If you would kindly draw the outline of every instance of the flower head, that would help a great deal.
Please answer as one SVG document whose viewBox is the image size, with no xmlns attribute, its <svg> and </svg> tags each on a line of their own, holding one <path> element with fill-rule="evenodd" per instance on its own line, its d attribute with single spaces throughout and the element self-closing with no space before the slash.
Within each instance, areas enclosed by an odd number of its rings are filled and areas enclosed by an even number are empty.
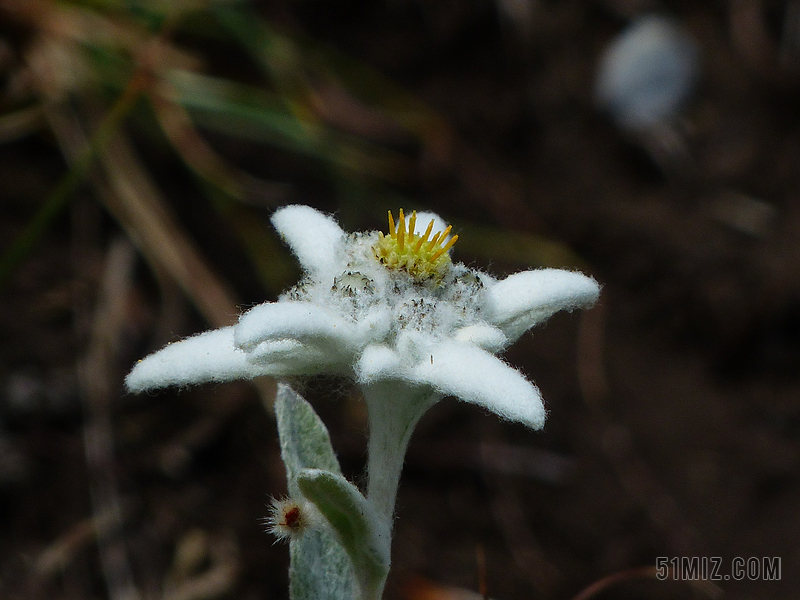
<svg viewBox="0 0 800 600">
<path fill-rule="evenodd" d="M 270 503 L 269 516 L 264 519 L 267 531 L 276 537 L 276 543 L 298 538 L 307 531 L 318 527 L 319 517 L 312 505 L 304 499 L 297 500 L 286 497 L 281 499 L 273 498 Z"/>
<path fill-rule="evenodd" d="M 306 206 L 287 206 L 275 212 L 272 223 L 296 255 L 304 271 L 303 279 L 276 302 L 261 304 L 243 314 L 237 325 L 207 332 L 170 345 L 139 362 L 125 380 L 129 391 L 140 391 L 167 386 L 270 376 L 307 375 L 328 372 L 347 374 L 364 387 L 393 381 L 440 397 L 449 394 L 535 428 L 542 427 L 546 413 L 537 388 L 496 356 L 526 331 L 558 311 L 590 306 L 598 298 L 599 286 L 593 279 L 571 271 L 544 269 L 522 272 L 500 280 L 451 260 L 449 252 L 457 238 L 435 214 L 414 212 L 407 221 L 401 210 L 396 224 L 389 215 L 389 235 L 376 232 L 346 234 L 332 218 Z"/>
<path fill-rule="evenodd" d="M 458 235 L 448 238 L 452 226 L 448 226 L 444 231 L 432 234 L 436 218 L 431 218 L 424 233 L 420 235 L 416 230 L 416 210 L 412 213 L 407 230 L 403 210 L 400 209 L 398 222 L 396 227 L 390 210 L 388 214 L 389 226 L 389 236 L 384 236 L 382 232 L 378 232 L 379 240 L 373 247 L 376 258 L 387 268 L 403 270 L 410 274 L 414 280 L 421 282 L 433 279 L 440 282 L 452 262 L 448 251 L 458 239 Z"/>
</svg>

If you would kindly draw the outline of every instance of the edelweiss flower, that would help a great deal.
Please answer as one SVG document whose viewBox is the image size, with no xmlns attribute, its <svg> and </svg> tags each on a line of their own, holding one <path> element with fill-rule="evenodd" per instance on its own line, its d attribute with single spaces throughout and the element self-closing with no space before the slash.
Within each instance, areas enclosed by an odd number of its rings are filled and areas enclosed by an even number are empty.
<svg viewBox="0 0 800 600">
<path fill-rule="evenodd" d="M 413 213 L 407 223 L 401 209 L 396 225 L 389 213 L 389 235 L 376 232 L 346 234 L 333 219 L 307 206 L 287 206 L 275 212 L 272 223 L 297 256 L 305 273 L 300 283 L 275 302 L 258 305 L 242 315 L 237 325 L 210 331 L 170 345 L 139 362 L 125 380 L 129 390 L 135 392 L 168 386 L 247 379 L 265 375 L 282 376 L 334 373 L 350 375 L 363 389 L 369 412 L 368 484 L 367 499 L 390 531 L 394 502 L 405 450 L 415 425 L 424 412 L 442 397 L 450 395 L 486 408 L 501 416 L 539 430 L 543 425 L 546 413 L 538 389 L 520 373 L 495 356 L 528 330 L 558 311 L 591 306 L 600 294 L 597 282 L 577 272 L 549 269 L 521 272 L 498 281 L 486 274 L 452 262 L 448 252 L 456 238 L 436 215 Z"/>
<path fill-rule="evenodd" d="M 364 600 L 380 599 L 388 571 L 394 504 L 405 451 L 415 425 L 424 412 L 444 395 L 452 395 L 534 428 L 542 428 L 546 414 L 538 389 L 517 371 L 495 356 L 530 328 L 560 310 L 587 307 L 596 301 L 600 288 L 594 280 L 579 273 L 550 269 L 521 272 L 498 281 L 486 274 L 452 262 L 448 251 L 457 239 L 437 216 L 413 213 L 407 223 L 402 209 L 396 224 L 389 212 L 389 235 L 376 232 L 345 234 L 333 219 L 305 206 L 291 206 L 278 210 L 271 221 L 296 254 L 305 273 L 300 283 L 275 302 L 258 305 L 242 315 L 237 325 L 207 332 L 168 346 L 139 362 L 125 380 L 130 392 L 162 387 L 253 378 L 261 375 L 284 376 L 329 372 L 350 375 L 363 390 L 369 414 L 368 481 L 366 496 L 338 473 L 295 465 L 294 485 L 325 515 L 337 516 L 329 521 L 352 564 L 360 596 Z M 299 504 L 276 505 L 272 522 L 278 534 L 292 535 L 302 513 Z"/>
<path fill-rule="evenodd" d="M 297 256 L 306 274 L 300 283 L 275 302 L 258 305 L 242 315 L 237 325 L 210 331 L 170 345 L 139 362 L 125 380 L 129 391 L 136 392 L 168 386 L 250 379 L 261 375 L 282 376 L 334 373 L 349 374 L 362 386 L 392 380 L 426 388 L 486 407 L 501 416 L 540 429 L 546 416 L 538 389 L 494 354 L 506 348 L 526 331 L 558 311 L 590 306 L 598 298 L 599 286 L 593 279 L 571 271 L 544 269 L 522 272 L 498 281 L 484 273 L 451 262 L 448 251 L 457 236 L 448 239 L 449 229 L 433 214 L 413 214 L 407 223 L 401 210 L 397 225 L 391 219 L 389 236 L 378 232 L 346 234 L 333 219 L 307 206 L 287 206 L 275 212 L 272 223 Z"/>
</svg>

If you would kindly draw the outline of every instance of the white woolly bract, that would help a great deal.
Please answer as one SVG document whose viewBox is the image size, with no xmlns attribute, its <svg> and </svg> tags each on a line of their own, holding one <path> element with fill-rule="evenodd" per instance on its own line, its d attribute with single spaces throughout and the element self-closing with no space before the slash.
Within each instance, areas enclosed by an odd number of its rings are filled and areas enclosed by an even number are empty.
<svg viewBox="0 0 800 600">
<path fill-rule="evenodd" d="M 371 385 L 384 381 L 427 389 L 441 396 L 450 395 L 483 406 L 501 416 L 538 429 L 544 423 L 545 411 L 537 388 L 493 354 L 503 350 L 527 330 L 558 311 L 590 306 L 598 298 L 599 286 L 593 279 L 570 271 L 546 269 L 518 273 L 499 281 L 484 273 L 454 262 L 438 277 L 421 281 L 402 269 L 385 267 L 375 255 L 378 232 L 346 234 L 332 218 L 306 206 L 289 206 L 275 212 L 272 223 L 297 256 L 305 273 L 303 279 L 276 302 L 259 305 L 244 313 L 236 326 L 213 331 L 175 343 L 139 362 L 125 381 L 131 392 L 167 386 L 250 378 L 262 375 L 302 375 L 332 373 L 350 375 L 358 384 Z M 433 219 L 436 229 L 443 232 L 446 224 L 433 214 L 419 213 L 415 228 L 418 232 Z"/>
<path fill-rule="evenodd" d="M 260 373 L 249 360 L 247 354 L 235 348 L 233 341 L 235 327 L 227 327 L 200 334 L 170 345 L 138 362 L 125 379 L 127 389 L 132 392 L 139 392 L 165 385 L 184 385 L 216 381 L 228 381 L 232 379 L 249 379 L 262 374 L 269 374 L 267 369 Z"/>
<path fill-rule="evenodd" d="M 310 207 L 301 205 L 294 205 L 285 207 L 275 212 L 272 218 L 273 225 L 295 254 L 304 270 L 311 273 L 315 273 L 334 268 L 339 258 L 341 247 L 345 234 L 335 221 Z"/>
<path fill-rule="evenodd" d="M 557 269 L 541 269 L 513 274 L 492 286 L 487 292 L 486 307 L 486 316 L 489 321 L 503 331 L 511 342 L 515 341 L 522 333 L 546 320 L 556 312 L 592 306 L 598 299 L 600 290 L 596 281 L 580 273 Z"/>
<path fill-rule="evenodd" d="M 426 355 L 420 360 L 410 364 L 404 363 L 402 354 L 384 346 L 372 346 L 365 351 L 357 368 L 359 381 L 365 384 L 372 384 L 384 380 L 395 380 L 418 386 L 426 386 L 444 395 L 452 395 L 464 401 L 479 405 L 506 419 L 522 423 L 536 430 L 543 426 L 546 415 L 539 390 L 520 373 L 489 353 L 478 347 L 452 341 L 445 341 L 428 347 Z"/>
</svg>

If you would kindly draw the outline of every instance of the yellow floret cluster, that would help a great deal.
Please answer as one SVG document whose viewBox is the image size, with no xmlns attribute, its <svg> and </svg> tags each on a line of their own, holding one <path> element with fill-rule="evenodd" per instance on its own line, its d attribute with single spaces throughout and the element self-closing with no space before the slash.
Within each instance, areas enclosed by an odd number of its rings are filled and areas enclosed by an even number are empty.
<svg viewBox="0 0 800 600">
<path fill-rule="evenodd" d="M 388 214 L 389 228 L 388 236 L 379 231 L 379 240 L 373 247 L 376 258 L 387 268 L 407 271 L 416 281 L 439 280 L 443 277 L 451 263 L 449 251 L 458 238 L 458 234 L 447 240 L 451 229 L 450 225 L 442 232 L 438 232 L 431 237 L 434 221 L 430 221 L 423 236 L 415 233 L 416 221 L 416 210 L 407 221 L 401 208 L 396 225 L 390 210 Z"/>
</svg>

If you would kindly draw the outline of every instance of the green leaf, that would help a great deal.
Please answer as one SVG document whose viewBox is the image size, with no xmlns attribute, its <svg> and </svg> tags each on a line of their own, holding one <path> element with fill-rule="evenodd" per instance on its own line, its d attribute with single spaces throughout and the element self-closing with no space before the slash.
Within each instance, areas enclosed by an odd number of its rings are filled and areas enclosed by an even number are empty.
<svg viewBox="0 0 800 600">
<path fill-rule="evenodd" d="M 344 549 L 331 532 L 324 529 L 307 531 L 290 541 L 290 596 L 292 600 L 352 600 L 358 597 L 358 588 L 351 561 Z M 279 384 L 275 406 L 282 457 L 287 471 L 288 490 L 291 497 L 302 496 L 298 483 L 298 474 L 307 468 L 322 469 L 341 476 L 339 464 L 331 445 L 328 431 L 309 403 L 287 385 Z"/>
<path fill-rule="evenodd" d="M 341 470 L 330 441 L 328 430 L 309 403 L 286 384 L 278 384 L 275 407 L 282 457 L 286 468 L 290 497 L 300 493 L 297 483 L 297 475 L 303 469 L 321 469 L 341 475 Z"/>
<path fill-rule="evenodd" d="M 358 598 L 357 585 L 350 559 L 342 547 L 327 530 L 313 530 L 307 532 L 290 542 L 290 600 L 353 600 Z"/>
<path fill-rule="evenodd" d="M 390 561 L 390 530 L 386 523 L 375 514 L 371 506 L 358 489 L 341 475 L 328 471 L 317 469 L 304 469 L 297 476 L 297 482 L 302 493 L 309 500 L 313 502 L 336 532 L 340 541 L 352 561 L 362 594 L 363 599 L 379 599 L 388 573 Z"/>
</svg>

